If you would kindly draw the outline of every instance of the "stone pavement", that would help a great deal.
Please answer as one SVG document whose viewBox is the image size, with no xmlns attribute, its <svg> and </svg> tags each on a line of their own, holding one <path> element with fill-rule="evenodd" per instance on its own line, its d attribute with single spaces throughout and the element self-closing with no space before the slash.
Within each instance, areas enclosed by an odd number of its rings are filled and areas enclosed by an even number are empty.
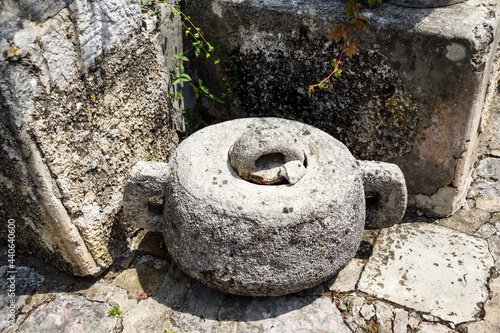
<svg viewBox="0 0 500 333">
<path fill-rule="evenodd" d="M 424 332 L 500 333 L 500 107 L 500 97 L 497 97 L 496 108 L 492 109 L 489 123 L 483 134 L 473 183 L 465 207 L 452 217 L 436 220 L 408 213 L 401 224 L 382 230 L 366 231 L 356 257 L 337 277 L 306 291 L 281 297 L 240 297 L 222 293 L 200 284 L 182 273 L 170 259 L 161 241 L 162 234 L 141 231 L 137 237 L 139 244 L 117 259 L 108 272 L 99 278 L 80 278 L 63 274 L 38 258 L 17 258 L 15 321 L 9 323 L 10 303 L 6 249 L 0 253 L 0 332 L 270 332 L 380 332 L 385 333 Z M 112 317 L 107 312 L 117 305 L 122 313 Z"/>
</svg>

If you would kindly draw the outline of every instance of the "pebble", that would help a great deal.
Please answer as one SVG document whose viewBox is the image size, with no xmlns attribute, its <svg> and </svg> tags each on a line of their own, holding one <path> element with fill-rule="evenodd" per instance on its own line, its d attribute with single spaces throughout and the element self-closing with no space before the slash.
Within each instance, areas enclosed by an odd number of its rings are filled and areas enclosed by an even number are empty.
<svg viewBox="0 0 500 333">
<path fill-rule="evenodd" d="M 407 333 L 407 326 L 409 321 L 409 317 L 407 312 L 405 310 L 401 309 L 395 309 L 394 312 L 393 333 Z"/>
<path fill-rule="evenodd" d="M 375 309 L 373 305 L 374 304 L 364 304 L 360 311 L 361 316 L 362 315 L 364 319 L 368 321 L 369 320 L 375 315 Z"/>
<path fill-rule="evenodd" d="M 376 315 L 377 321 L 379 324 L 379 333 L 388 333 L 392 332 L 392 319 L 393 315 L 391 307 L 385 303 L 377 301 L 376 303 L 375 301 Z"/>
</svg>

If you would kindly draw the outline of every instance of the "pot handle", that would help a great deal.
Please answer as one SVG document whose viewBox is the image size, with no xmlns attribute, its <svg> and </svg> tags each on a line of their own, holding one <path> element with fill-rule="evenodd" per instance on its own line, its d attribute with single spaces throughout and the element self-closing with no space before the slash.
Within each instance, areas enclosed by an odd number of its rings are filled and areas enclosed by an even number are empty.
<svg viewBox="0 0 500 333">
<path fill-rule="evenodd" d="M 366 200 L 366 217 L 365 228 L 369 229 L 384 228 L 392 226 L 398 223 L 404 215 L 407 205 L 407 192 L 405 180 L 403 173 L 397 165 L 389 163 L 372 161 L 358 161 L 363 176 L 364 188 Z"/>
<path fill-rule="evenodd" d="M 170 175 L 170 164 L 157 162 L 145 162 L 141 161 L 134 164 L 131 169 L 126 183 L 124 188 L 123 207 L 126 219 L 138 228 L 144 228 L 153 231 L 164 231 L 163 207 L 164 209 L 163 199 L 167 182 Z M 161 203 L 151 201 L 152 197 L 157 197 Z"/>
</svg>

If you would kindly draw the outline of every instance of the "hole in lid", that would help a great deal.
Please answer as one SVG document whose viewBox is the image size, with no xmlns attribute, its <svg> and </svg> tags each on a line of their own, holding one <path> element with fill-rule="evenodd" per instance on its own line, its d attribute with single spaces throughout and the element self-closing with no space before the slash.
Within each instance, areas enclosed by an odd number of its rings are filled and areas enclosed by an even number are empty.
<svg viewBox="0 0 500 333">
<path fill-rule="evenodd" d="M 258 158 L 255 162 L 255 166 L 251 171 L 251 176 L 247 180 L 260 184 L 265 185 L 275 185 L 288 184 L 288 182 L 284 176 L 280 174 L 280 169 L 285 163 L 285 158 L 283 154 L 279 153 L 271 153 L 262 156 Z"/>
<path fill-rule="evenodd" d="M 272 154 L 267 154 L 260 157 L 256 160 L 254 168 L 253 167 L 252 172 L 256 172 L 268 170 L 271 170 L 275 168 L 278 168 L 285 164 L 285 158 L 283 154 L 279 153 L 270 153 Z"/>
</svg>

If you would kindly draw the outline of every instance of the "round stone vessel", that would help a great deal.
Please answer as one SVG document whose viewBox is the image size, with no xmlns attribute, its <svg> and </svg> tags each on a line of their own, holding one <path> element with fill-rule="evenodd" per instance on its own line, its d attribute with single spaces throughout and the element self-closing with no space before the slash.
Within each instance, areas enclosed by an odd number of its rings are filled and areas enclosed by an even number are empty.
<svg viewBox="0 0 500 333">
<path fill-rule="evenodd" d="M 406 189 L 403 175 L 397 166 L 389 163 L 357 161 L 344 145 L 323 131 L 298 122 L 275 118 L 245 118 L 210 126 L 193 134 L 179 145 L 169 163 L 139 162 L 132 167 L 124 193 L 124 208 L 128 219 L 140 227 L 164 232 L 165 242 L 171 257 L 185 273 L 211 287 L 237 295 L 266 296 L 284 295 L 312 287 L 334 276 L 355 256 L 367 218 L 367 227 L 386 227 L 398 222 L 406 210 Z M 152 203 L 150 197 L 163 197 L 163 205 Z M 366 207 L 366 192 L 370 198 Z"/>
</svg>

